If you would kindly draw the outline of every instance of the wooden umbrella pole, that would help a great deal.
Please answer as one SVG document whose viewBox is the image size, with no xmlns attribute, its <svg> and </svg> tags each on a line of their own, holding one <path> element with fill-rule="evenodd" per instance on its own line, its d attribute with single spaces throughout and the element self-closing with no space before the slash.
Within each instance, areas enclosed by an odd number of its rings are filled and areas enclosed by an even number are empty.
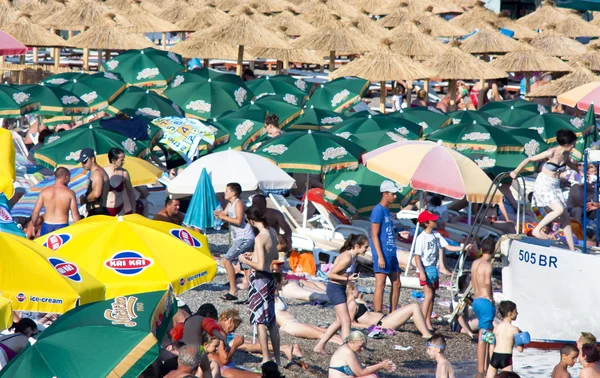
<svg viewBox="0 0 600 378">
<path fill-rule="evenodd" d="M 380 83 L 381 87 L 380 92 L 380 112 L 383 114 L 387 113 L 386 112 L 386 102 L 387 92 L 386 81 L 381 81 Z"/>
<path fill-rule="evenodd" d="M 530 74 L 529 72 L 525 72 L 525 98 L 530 91 Z"/>
<path fill-rule="evenodd" d="M 89 71 L 89 50 L 88 48 L 84 48 L 83 51 L 83 70 L 85 71 Z"/>
<path fill-rule="evenodd" d="M 203 60 L 203 67 L 205 68 L 209 68 L 209 60 L 210 59 L 206 58 L 204 59 Z"/>
<path fill-rule="evenodd" d="M 285 72 L 286 75 L 289 75 L 289 73 L 290 64 L 289 60 L 284 60 L 283 63 L 283 68 Z"/>
<path fill-rule="evenodd" d="M 238 57 L 237 62 L 236 75 L 242 77 L 243 69 L 243 63 L 244 47 L 243 45 L 239 45 L 238 50 Z"/>
<path fill-rule="evenodd" d="M 275 71 L 277 75 L 279 75 L 281 74 L 282 66 L 283 66 L 282 61 L 278 60 L 276 62 L 276 69 Z"/>
<path fill-rule="evenodd" d="M 161 37 L 162 39 L 162 49 L 165 50 L 167 49 L 167 33 L 165 32 L 163 32 Z"/>
<path fill-rule="evenodd" d="M 73 36 L 73 30 L 68 30 L 68 39 L 71 39 Z"/>
<path fill-rule="evenodd" d="M 0 68 L 4 68 L 5 62 L 5 56 L 0 56 Z"/>
<path fill-rule="evenodd" d="M 485 79 L 481 79 L 480 81 L 481 85 L 480 91 L 478 93 L 478 97 L 477 102 L 478 100 L 477 109 L 478 110 L 483 106 L 485 91 L 485 87 L 486 83 Z"/>
<path fill-rule="evenodd" d="M 100 48 L 100 50 L 97 50 L 98 62 L 98 71 L 100 71 L 100 68 L 102 64 L 103 60 L 103 52 Z"/>
<path fill-rule="evenodd" d="M 104 54 L 104 59 L 105 61 L 109 61 L 111 58 L 111 51 L 109 50 L 105 50 Z"/>
<path fill-rule="evenodd" d="M 330 51 L 329 62 L 329 69 L 330 75 L 335 69 L 335 51 Z"/>
<path fill-rule="evenodd" d="M 449 85 L 449 91 L 450 91 L 449 95 L 451 96 L 450 105 L 450 110 L 455 110 L 456 100 L 456 80 L 450 80 Z"/>
<path fill-rule="evenodd" d="M 411 103 L 411 98 L 412 94 L 413 84 L 412 80 L 407 80 L 407 90 L 406 97 L 407 105 L 410 109 Z"/>
<path fill-rule="evenodd" d="M 426 93 L 426 97 L 425 98 L 427 103 L 429 103 L 429 85 L 430 81 L 429 79 L 425 79 L 424 82 L 424 89 Z"/>
<path fill-rule="evenodd" d="M 55 48 L 53 49 L 54 53 L 54 70 L 57 74 L 60 66 L 60 50 L 59 48 Z"/>
<path fill-rule="evenodd" d="M 38 47 L 34 47 L 33 50 L 33 64 L 35 67 L 38 63 L 38 58 L 39 52 Z"/>
</svg>

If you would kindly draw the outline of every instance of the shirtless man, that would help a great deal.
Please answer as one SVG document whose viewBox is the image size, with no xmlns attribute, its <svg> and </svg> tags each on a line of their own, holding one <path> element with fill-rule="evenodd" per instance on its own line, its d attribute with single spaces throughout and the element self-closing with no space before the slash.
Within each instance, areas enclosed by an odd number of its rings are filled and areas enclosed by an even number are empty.
<svg viewBox="0 0 600 378">
<path fill-rule="evenodd" d="M 178 364 L 178 368 L 168 373 L 164 378 L 183 378 L 189 376 L 197 376 L 196 374 L 199 369 L 202 359 L 206 360 L 206 355 L 200 352 L 199 348 L 196 346 L 190 346 L 186 345 L 179 349 Z M 202 370 L 204 378 L 213 377 L 208 364 L 206 371 Z"/>
<path fill-rule="evenodd" d="M 55 183 L 41 191 L 33 211 L 30 227 L 36 224 L 42 208 L 45 207 L 44 221 L 41 228 L 40 236 L 44 235 L 65 227 L 69 225 L 69 211 L 71 211 L 74 223 L 80 220 L 75 193 L 67 187 L 70 180 L 70 171 L 64 167 L 60 167 L 55 170 Z"/>
<path fill-rule="evenodd" d="M 488 363 L 487 358 L 490 355 L 487 353 L 488 344 L 482 339 L 483 331 L 493 331 L 493 321 L 495 317 L 496 310 L 493 301 L 491 279 L 492 271 L 492 266 L 490 262 L 495 249 L 495 244 L 491 239 L 487 239 L 482 242 L 482 257 L 473 262 L 471 270 L 471 280 L 474 290 L 474 298 L 472 307 L 478 319 L 479 325 L 479 335 L 477 348 L 478 370 L 478 375 L 483 376 Z"/>
<path fill-rule="evenodd" d="M 426 346 L 427 348 L 426 353 L 430 358 L 435 360 L 437 364 L 436 371 L 436 378 L 455 378 L 455 374 L 454 369 L 452 365 L 448 360 L 445 355 L 446 345 L 446 340 L 443 335 L 439 334 L 435 334 L 427 340 Z"/>
<path fill-rule="evenodd" d="M 94 150 L 90 148 L 83 148 L 80 154 L 79 161 L 82 165 L 85 171 L 90 172 L 90 181 L 86 193 L 79 198 L 81 204 L 86 206 L 88 212 L 88 216 L 101 215 L 109 215 L 106 206 L 106 200 L 109 189 L 109 177 L 105 170 L 97 164 Z"/>
<path fill-rule="evenodd" d="M 174 199 L 168 196 L 165 201 L 165 207 L 155 214 L 153 220 L 168 222 L 179 225 L 182 225 L 185 215 L 185 214 L 180 211 L 180 202 L 178 199 Z"/>
<path fill-rule="evenodd" d="M 582 369 L 580 373 L 580 378 L 600 378 L 600 351 L 595 344 L 583 344 L 580 350 L 579 357 L 579 361 L 582 366 Z"/>
<path fill-rule="evenodd" d="M 250 282 L 249 297 L 250 323 L 258 326 L 258 333 L 263 357 L 262 362 L 270 361 L 267 337 L 267 327 L 269 332 L 277 365 L 281 367 L 280 354 L 280 338 L 275 316 L 275 298 L 276 288 L 272 268 L 272 262 L 278 259 L 277 242 L 277 234 L 275 230 L 266 226 L 266 218 L 260 209 L 254 205 L 246 210 L 246 217 L 250 225 L 259 231 L 254 241 L 255 247 L 252 256 L 248 253 L 240 256 L 239 261 L 248 265 L 252 269 Z"/>
</svg>

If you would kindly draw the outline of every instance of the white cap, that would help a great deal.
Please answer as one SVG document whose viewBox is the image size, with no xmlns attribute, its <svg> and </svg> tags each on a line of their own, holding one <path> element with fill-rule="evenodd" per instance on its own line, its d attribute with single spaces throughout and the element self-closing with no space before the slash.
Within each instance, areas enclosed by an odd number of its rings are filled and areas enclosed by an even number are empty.
<svg viewBox="0 0 600 378">
<path fill-rule="evenodd" d="M 390 180 L 385 180 L 381 183 L 380 188 L 380 192 L 385 192 L 396 193 L 400 190 L 399 189 L 395 183 Z"/>
</svg>

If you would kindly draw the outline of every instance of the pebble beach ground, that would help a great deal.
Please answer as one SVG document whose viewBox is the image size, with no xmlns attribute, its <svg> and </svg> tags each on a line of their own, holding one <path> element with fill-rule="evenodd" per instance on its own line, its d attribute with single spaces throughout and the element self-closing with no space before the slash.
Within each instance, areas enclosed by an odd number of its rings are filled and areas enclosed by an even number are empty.
<svg viewBox="0 0 600 378">
<path fill-rule="evenodd" d="M 364 364 L 376 363 L 384 359 L 390 359 L 395 362 L 398 368 L 394 373 L 380 372 L 379 377 L 435 377 L 435 362 L 428 359 L 425 350 L 425 342 L 410 321 L 394 336 L 388 336 L 379 340 L 369 339 L 366 350 L 360 355 Z M 219 298 L 226 292 L 226 276 L 220 273 L 211 283 L 203 285 L 180 296 L 194 312 L 202 303 L 213 303 L 220 312 L 233 307 L 240 311 L 243 322 L 235 334 L 244 336 L 247 341 L 252 341 L 252 328 L 248 323 L 247 305 L 236 305 Z M 467 334 L 450 332 L 449 326 L 441 317 L 434 324 L 438 331 L 447 337 L 447 356 L 455 366 L 457 377 L 473 377 L 476 373 L 476 364 L 475 345 Z M 286 369 L 282 369 L 282 373 L 288 378 L 327 377 L 329 358 L 311 352 L 317 340 L 307 340 L 296 338 L 282 332 L 281 337 L 282 344 L 297 343 L 304 354 L 303 360 L 309 365 L 309 370 L 304 370 L 296 364 Z M 325 327 L 336 319 L 332 306 L 314 306 L 305 302 L 293 300 L 286 300 L 289 306 L 289 310 L 300 321 Z M 228 236 L 225 231 L 209 233 L 208 237 L 212 254 L 217 257 L 225 253 L 228 247 Z M 259 368 L 261 357 L 239 352 L 234 359 L 236 365 L 251 370 Z M 441 315 L 447 314 L 450 294 L 444 287 L 438 291 L 439 296 L 434 307 L 434 312 Z M 400 304 L 407 304 L 416 300 L 411 296 L 412 290 L 406 288 L 401 291 Z M 362 273 L 359 286 L 372 287 L 374 283 L 374 277 Z M 407 351 L 394 351 L 394 345 L 413 348 Z M 332 354 L 337 346 L 330 343 L 326 348 Z M 248 292 L 240 292 L 240 298 L 245 299 Z M 372 299 L 372 295 L 368 294 L 364 297 L 369 303 Z M 386 289 L 386 298 L 390 294 Z M 283 358 L 283 365 L 288 361 Z"/>
</svg>

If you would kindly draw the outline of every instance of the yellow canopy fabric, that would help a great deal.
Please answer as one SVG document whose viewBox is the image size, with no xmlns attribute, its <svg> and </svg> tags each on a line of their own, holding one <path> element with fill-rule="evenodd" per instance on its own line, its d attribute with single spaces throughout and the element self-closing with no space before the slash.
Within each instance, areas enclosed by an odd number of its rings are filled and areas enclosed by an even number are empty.
<svg viewBox="0 0 600 378">
<path fill-rule="evenodd" d="M 149 162 L 139 158 L 126 156 L 123 168 L 127 170 L 130 176 L 132 186 L 147 185 L 152 185 L 156 183 L 157 179 L 161 177 L 162 173 L 160 169 Z M 108 158 L 107 154 L 103 154 L 96 157 L 96 161 L 100 166 L 104 167 L 110 164 Z"/>
<path fill-rule="evenodd" d="M 13 311 L 12 306 L 12 301 L 10 299 L 0 296 L 0 330 L 5 330 L 9 328 L 13 323 L 12 312 Z"/>
<path fill-rule="evenodd" d="M 176 294 L 180 294 L 212 279 L 216 273 L 216 263 L 209 250 L 206 237 L 195 231 L 170 223 L 150 220 L 139 215 L 135 214 L 121 217 L 98 216 L 87 218 L 56 233 L 68 235 L 69 241 L 56 246 L 60 253 L 78 264 L 106 286 L 106 294 L 108 298 L 146 292 L 165 290 L 171 286 Z M 54 232 L 36 240 L 40 245 L 53 237 Z"/>
<path fill-rule="evenodd" d="M 10 199 L 14 194 L 14 189 L 13 182 L 16 178 L 16 170 L 15 165 L 16 153 L 11 132 L 5 129 L 0 128 L 0 192 L 2 192 Z"/>
<path fill-rule="evenodd" d="M 564 93 L 557 97 L 557 102 L 564 105 L 574 108 L 577 106 L 577 103 L 592 91 L 600 86 L 600 82 L 596 81 L 590 83 L 584 84 L 571 90 Z"/>
<path fill-rule="evenodd" d="M 84 304 L 104 300 L 105 296 L 104 286 L 78 265 L 59 253 L 48 249 L 24 238 L 0 232 L 0 291 L 3 296 L 13 301 L 12 306 L 14 310 L 56 313 L 64 313 L 79 304 Z M 51 241 L 59 243 L 59 235 Z"/>
</svg>

